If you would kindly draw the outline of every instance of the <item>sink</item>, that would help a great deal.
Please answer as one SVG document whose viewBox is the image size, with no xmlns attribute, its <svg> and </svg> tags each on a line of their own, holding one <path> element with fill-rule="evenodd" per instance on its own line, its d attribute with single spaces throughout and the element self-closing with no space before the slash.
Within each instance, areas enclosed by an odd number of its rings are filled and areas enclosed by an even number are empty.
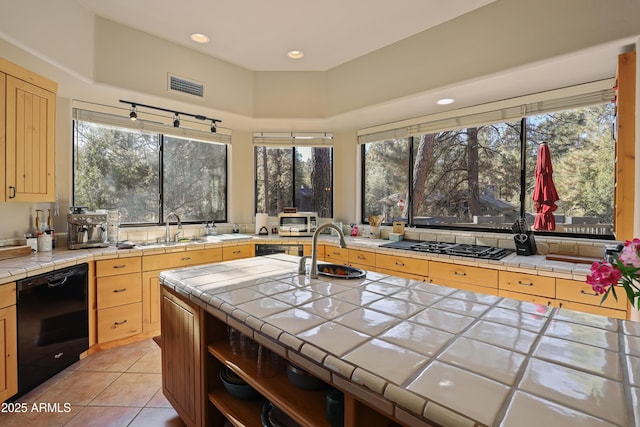
<svg viewBox="0 0 640 427">
<path fill-rule="evenodd" d="M 357 279 L 362 278 L 366 276 L 366 271 L 358 268 L 342 265 L 334 264 L 318 263 L 318 274 L 324 276 L 335 278 L 346 279 Z"/>
</svg>

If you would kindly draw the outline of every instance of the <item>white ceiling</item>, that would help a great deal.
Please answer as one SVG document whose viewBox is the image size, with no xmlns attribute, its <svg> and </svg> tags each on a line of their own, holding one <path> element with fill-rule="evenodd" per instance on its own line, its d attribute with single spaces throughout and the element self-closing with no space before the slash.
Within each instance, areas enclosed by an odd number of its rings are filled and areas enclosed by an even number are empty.
<svg viewBox="0 0 640 427">
<path fill-rule="evenodd" d="M 324 71 L 423 31 L 490 3 L 496 0 L 469 0 L 459 1 L 425 0 L 326 0 L 319 1 L 281 0 L 142 0 L 75 0 L 98 15 L 131 27 L 198 50 L 253 71 Z M 205 34 L 212 40 L 203 46 L 192 41 L 188 37 L 195 32 Z M 302 50 L 306 56 L 299 60 L 289 59 L 286 54 L 289 50 Z"/>
</svg>

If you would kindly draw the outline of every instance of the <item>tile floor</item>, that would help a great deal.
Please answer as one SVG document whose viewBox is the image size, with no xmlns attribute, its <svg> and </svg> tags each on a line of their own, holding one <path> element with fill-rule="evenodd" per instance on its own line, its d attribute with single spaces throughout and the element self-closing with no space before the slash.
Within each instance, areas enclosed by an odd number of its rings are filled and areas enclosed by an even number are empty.
<svg viewBox="0 0 640 427">
<path fill-rule="evenodd" d="M 152 339 L 148 339 L 90 355 L 72 365 L 35 389 L 18 399 L 16 403 L 24 403 L 25 413 L 10 413 L 4 412 L 9 408 L 6 404 L 0 414 L 0 425 L 4 427 L 16 426 L 23 427 L 94 426 L 98 427 L 151 426 L 184 427 L 183 423 L 162 393 L 161 386 L 161 351 Z"/>
</svg>

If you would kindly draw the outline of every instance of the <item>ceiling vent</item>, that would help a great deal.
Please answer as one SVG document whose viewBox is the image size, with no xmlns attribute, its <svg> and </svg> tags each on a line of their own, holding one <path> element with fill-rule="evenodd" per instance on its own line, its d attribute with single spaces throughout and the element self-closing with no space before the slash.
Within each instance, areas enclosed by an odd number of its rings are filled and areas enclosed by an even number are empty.
<svg viewBox="0 0 640 427">
<path fill-rule="evenodd" d="M 200 82 L 192 80 L 186 79 L 186 78 L 170 74 L 168 76 L 168 88 L 169 92 L 175 92 L 188 95 L 195 96 L 202 98 L 204 95 L 204 84 Z"/>
</svg>

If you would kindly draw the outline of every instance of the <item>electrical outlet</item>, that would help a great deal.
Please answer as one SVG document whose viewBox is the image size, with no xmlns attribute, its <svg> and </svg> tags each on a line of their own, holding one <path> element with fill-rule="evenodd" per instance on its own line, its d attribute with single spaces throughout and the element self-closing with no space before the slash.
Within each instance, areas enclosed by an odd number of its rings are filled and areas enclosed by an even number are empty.
<svg viewBox="0 0 640 427">
<path fill-rule="evenodd" d="M 565 243 L 565 244 L 562 243 L 558 244 L 557 249 L 558 253 L 570 254 L 574 255 L 577 254 L 577 246 L 572 244 Z"/>
</svg>

